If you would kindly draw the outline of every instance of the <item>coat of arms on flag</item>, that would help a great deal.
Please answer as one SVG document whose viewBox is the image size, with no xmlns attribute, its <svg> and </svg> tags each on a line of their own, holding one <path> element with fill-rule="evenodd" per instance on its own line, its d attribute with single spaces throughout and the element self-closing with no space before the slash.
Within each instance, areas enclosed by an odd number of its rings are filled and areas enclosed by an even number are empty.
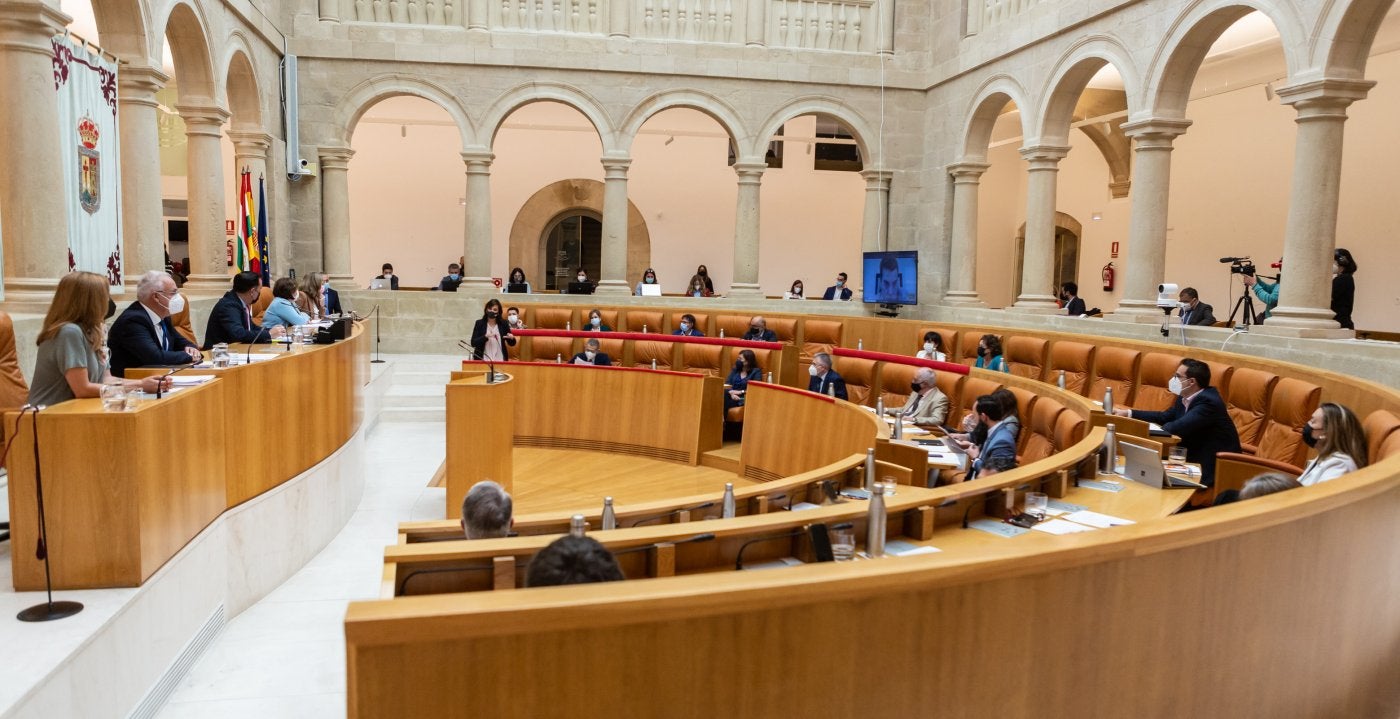
<svg viewBox="0 0 1400 719">
<path fill-rule="evenodd" d="M 100 153 L 97 148 L 100 137 L 100 131 L 96 123 L 89 117 L 84 116 L 77 125 L 78 143 L 78 187 L 80 207 L 90 214 L 97 212 L 101 204 L 100 163 Z"/>
</svg>

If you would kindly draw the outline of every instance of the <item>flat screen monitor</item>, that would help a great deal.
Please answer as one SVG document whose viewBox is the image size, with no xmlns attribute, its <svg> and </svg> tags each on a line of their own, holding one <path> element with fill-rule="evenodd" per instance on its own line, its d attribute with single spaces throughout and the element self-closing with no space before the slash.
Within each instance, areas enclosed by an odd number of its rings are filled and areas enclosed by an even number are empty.
<svg viewBox="0 0 1400 719">
<path fill-rule="evenodd" d="M 594 291 L 594 284 L 590 282 L 579 282 L 575 281 L 568 283 L 567 290 L 567 294 L 584 294 L 591 295 Z"/>
<path fill-rule="evenodd" d="M 917 305 L 918 301 L 917 251 L 891 251 L 887 252 L 867 252 L 863 254 L 863 271 L 862 300 L 867 303 L 883 303 L 905 305 Z"/>
</svg>

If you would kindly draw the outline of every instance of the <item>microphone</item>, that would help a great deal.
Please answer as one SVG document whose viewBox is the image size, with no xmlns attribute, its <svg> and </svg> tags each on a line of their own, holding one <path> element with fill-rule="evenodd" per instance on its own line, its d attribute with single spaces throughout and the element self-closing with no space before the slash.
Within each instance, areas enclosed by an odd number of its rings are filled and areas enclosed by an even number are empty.
<svg viewBox="0 0 1400 719">
<path fill-rule="evenodd" d="M 672 516 L 684 511 L 694 511 L 709 508 L 715 505 L 715 501 L 710 501 L 687 507 L 678 508 L 658 514 L 638 519 L 633 521 L 630 527 L 635 527 L 643 523 Z"/>
<path fill-rule="evenodd" d="M 189 364 L 177 367 L 171 369 L 161 376 L 161 382 L 157 384 L 156 399 L 161 399 L 163 395 L 164 385 L 164 380 L 175 374 L 194 367 L 202 365 L 202 359 Z"/>
<path fill-rule="evenodd" d="M 713 533 L 703 533 L 669 543 L 673 545 L 678 545 L 699 542 L 704 542 L 714 540 L 717 536 Z M 650 550 L 657 548 L 663 542 L 660 542 L 614 551 L 613 554 L 618 555 Z"/>
<path fill-rule="evenodd" d="M 249 347 L 245 359 L 245 364 L 251 364 L 251 356 L 254 346 L 265 331 L 269 331 L 265 325 L 260 327 L 258 331 L 255 335 L 252 342 L 249 343 Z"/>
<path fill-rule="evenodd" d="M 466 340 L 459 340 L 458 345 L 460 349 L 466 349 L 470 351 L 471 360 L 484 361 L 488 364 L 488 374 L 486 380 L 487 385 L 495 382 L 494 362 L 485 356 L 484 347 L 479 351 Z"/>
<path fill-rule="evenodd" d="M 750 540 L 741 545 L 736 555 L 735 570 L 743 570 L 743 553 L 752 544 L 797 536 L 807 532 L 815 525 L 804 525 L 793 530 L 779 534 L 768 535 Z M 853 527 L 853 522 L 844 522 L 830 527 L 830 529 L 839 530 L 849 529 Z"/>
<path fill-rule="evenodd" d="M 1250 259 L 1247 255 L 1243 257 L 1223 257 L 1219 259 L 1219 263 L 1232 263 Z"/>
</svg>

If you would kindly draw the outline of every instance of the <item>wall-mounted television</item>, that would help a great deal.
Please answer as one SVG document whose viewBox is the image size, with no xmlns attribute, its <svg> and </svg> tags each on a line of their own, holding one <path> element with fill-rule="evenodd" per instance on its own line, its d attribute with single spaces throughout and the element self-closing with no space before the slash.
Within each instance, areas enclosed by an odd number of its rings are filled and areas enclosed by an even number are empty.
<svg viewBox="0 0 1400 719">
<path fill-rule="evenodd" d="M 886 252 L 867 252 L 863 254 L 863 273 L 862 300 L 866 303 L 909 305 L 918 304 L 917 251 L 890 251 Z"/>
</svg>

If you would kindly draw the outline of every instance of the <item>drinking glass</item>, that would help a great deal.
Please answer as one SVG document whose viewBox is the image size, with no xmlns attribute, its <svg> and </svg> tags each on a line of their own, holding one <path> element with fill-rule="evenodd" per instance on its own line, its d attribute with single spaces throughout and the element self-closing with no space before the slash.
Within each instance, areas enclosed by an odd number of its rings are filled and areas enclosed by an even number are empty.
<svg viewBox="0 0 1400 719">
<path fill-rule="evenodd" d="M 883 493 L 887 496 L 891 496 L 896 494 L 897 479 L 893 476 L 886 476 L 881 479 L 883 486 Z"/>
<path fill-rule="evenodd" d="M 839 529 L 832 532 L 832 549 L 834 557 L 837 561 L 848 561 L 852 559 L 855 553 L 856 541 L 854 529 Z"/>
<path fill-rule="evenodd" d="M 213 363 L 215 367 L 222 368 L 226 368 L 230 366 L 230 360 L 229 349 L 227 343 L 219 343 L 214 345 L 212 349 L 213 355 Z"/>
<path fill-rule="evenodd" d="M 139 389 L 133 389 L 126 392 L 124 403 L 124 411 L 134 411 L 145 398 L 145 394 L 143 390 Z"/>
<path fill-rule="evenodd" d="M 1184 464 L 1187 460 L 1187 448 L 1178 445 L 1170 447 L 1169 452 L 1169 460 L 1173 463 Z"/>
<path fill-rule="evenodd" d="M 1034 517 L 1037 521 L 1041 521 L 1045 519 L 1048 507 L 1048 498 L 1045 493 L 1037 492 L 1028 492 L 1025 496 L 1025 513 Z"/>
<path fill-rule="evenodd" d="M 103 385 L 101 392 L 102 405 L 104 410 L 109 412 L 122 411 L 125 409 L 126 392 L 120 380 L 116 379 L 114 382 Z"/>
</svg>

